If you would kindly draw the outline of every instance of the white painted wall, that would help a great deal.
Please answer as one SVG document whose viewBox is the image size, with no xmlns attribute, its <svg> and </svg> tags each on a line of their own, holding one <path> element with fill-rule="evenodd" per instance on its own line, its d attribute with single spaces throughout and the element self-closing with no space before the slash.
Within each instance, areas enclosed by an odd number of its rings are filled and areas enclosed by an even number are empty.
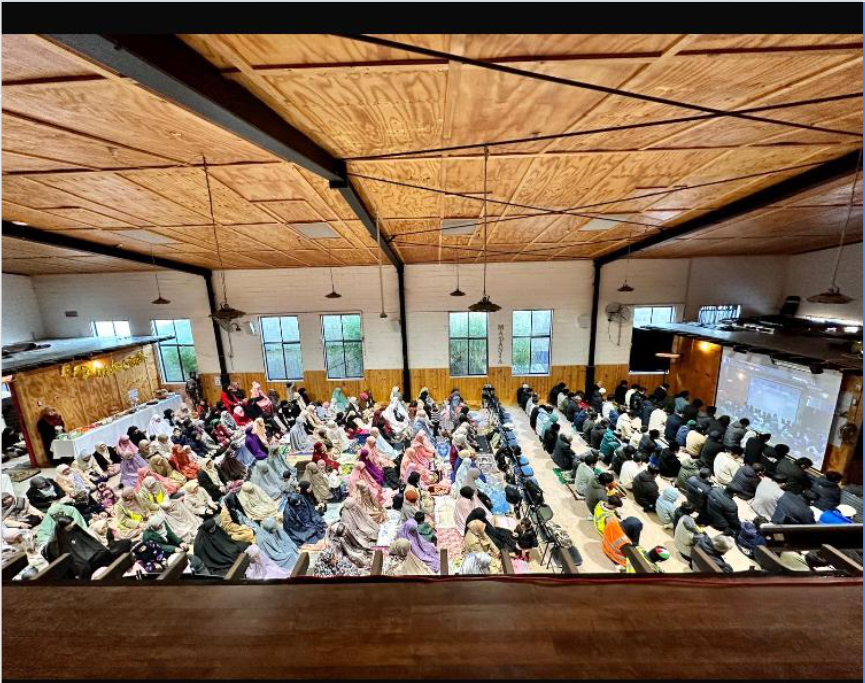
<svg viewBox="0 0 865 683">
<path fill-rule="evenodd" d="M 92 320 L 129 320 L 133 336 L 151 334 L 151 320 L 189 318 L 191 322 L 200 372 L 218 372 L 217 355 L 204 282 L 201 277 L 167 270 L 159 275 L 162 295 L 172 302 L 167 305 L 154 305 L 150 302 L 157 297 L 154 273 L 114 273 L 79 275 L 52 275 L 36 276 L 32 279 L 45 324 L 46 335 L 53 337 L 90 336 Z M 66 318 L 66 311 L 78 311 L 78 317 Z"/>
<path fill-rule="evenodd" d="M 587 363 L 592 287 L 592 263 L 587 261 L 543 263 L 495 263 L 488 266 L 487 291 L 494 303 L 502 306 L 502 311 L 488 315 L 489 366 L 508 366 L 511 362 L 511 342 L 512 314 L 513 310 L 553 309 L 552 365 L 573 365 Z M 449 312 L 464 311 L 482 297 L 483 266 L 473 264 L 460 266 L 460 286 L 467 296 L 459 298 L 448 296 L 456 287 L 455 265 L 417 265 L 406 268 L 406 300 L 409 336 L 409 365 L 413 368 L 439 368 L 448 366 Z M 499 355 L 499 325 L 504 325 L 504 338 Z M 579 322 L 579 316 L 585 316 L 582 327 Z"/>
<path fill-rule="evenodd" d="M 322 313 L 361 313 L 364 339 L 364 363 L 366 368 L 383 369 L 402 368 L 402 363 L 397 276 L 394 267 L 384 267 L 384 305 L 388 318 L 381 319 L 379 272 L 377 267 L 348 267 L 334 269 L 334 280 L 337 291 L 343 296 L 339 299 L 328 299 L 324 296 L 331 291 L 329 270 L 325 268 L 262 270 L 226 270 L 226 282 L 230 305 L 249 314 L 245 320 L 254 322 L 257 334 L 242 333 L 223 334 L 230 372 L 260 372 L 264 369 L 258 315 L 295 314 L 299 317 L 303 363 L 306 370 L 325 370 L 320 317 Z M 219 300 L 222 290 L 220 273 L 215 282 Z"/>
<path fill-rule="evenodd" d="M 854 298 L 852 302 L 842 305 L 815 304 L 807 301 L 807 297 L 820 293 L 828 289 L 831 284 L 832 273 L 838 253 L 838 249 L 830 249 L 793 256 L 786 274 L 784 296 L 795 295 L 802 297 L 798 315 L 803 316 L 807 315 L 855 321 L 861 324 L 863 320 L 863 248 L 861 243 L 845 246 L 842 254 L 837 281 L 840 288 L 843 293 Z"/>
<path fill-rule="evenodd" d="M 611 303 L 621 303 L 629 305 L 676 305 L 678 319 L 695 319 L 701 305 L 742 304 L 744 314 L 753 314 L 775 312 L 784 298 L 783 275 L 787 267 L 788 256 L 755 257 L 675 259 L 632 259 L 629 264 L 619 261 L 606 265 L 602 270 L 596 364 L 628 364 L 632 329 L 630 322 L 621 325 L 621 335 L 618 323 L 610 323 L 604 309 Z M 627 280 L 636 290 L 627 294 L 616 291 L 623 281 L 627 269 Z"/>
<path fill-rule="evenodd" d="M 0 316 L 2 320 L 2 331 L 0 331 L 0 340 L 4 345 L 22 341 L 28 341 L 45 337 L 43 322 L 41 313 L 31 278 L 28 276 L 3 273 L 2 278 L 2 312 Z"/>
<path fill-rule="evenodd" d="M 324 297 L 330 290 L 329 270 L 324 268 L 225 271 L 230 304 L 249 314 L 241 321 L 244 331 L 223 336 L 230 372 L 261 372 L 264 366 L 257 319 L 259 315 L 294 314 L 299 316 L 304 367 L 309 370 L 324 370 L 320 315 L 326 312 L 360 312 L 363 316 L 365 368 L 398 369 L 402 363 L 396 271 L 390 267 L 384 268 L 385 320 L 381 319 L 378 270 L 375 266 L 334 269 L 336 288 L 343 296 L 335 301 Z M 788 257 L 698 258 L 694 259 L 632 259 L 627 277 L 636 290 L 631 293 L 616 292 L 624 276 L 625 262 L 616 262 L 603 268 L 596 360 L 598 364 L 627 364 L 632 328 L 624 324 L 619 338 L 617 326 L 608 324 L 603 310 L 608 303 L 677 305 L 679 315 L 695 316 L 700 305 L 742 303 L 746 313 L 774 312 L 788 292 L 784 285 Z M 156 293 L 152 273 L 36 276 L 32 281 L 45 323 L 45 335 L 63 337 L 89 335 L 91 320 L 129 319 L 134 334 L 149 334 L 151 318 L 191 318 L 201 372 L 219 372 L 204 282 L 197 276 L 167 272 L 160 274 L 163 295 L 173 302 L 165 307 L 150 304 Z M 490 366 L 510 365 L 512 310 L 549 308 L 553 310 L 552 365 L 578 365 L 587 364 L 592 285 L 592 264 L 588 261 L 489 264 L 486 290 L 503 309 L 489 317 Z M 448 367 L 448 312 L 463 311 L 482 294 L 482 265 L 461 265 L 459 282 L 467 297 L 450 298 L 456 282 L 453 264 L 408 266 L 405 275 L 410 368 Z M 498 325 L 505 326 L 500 359 Z M 221 301 L 221 274 L 217 274 L 214 285 Z M 78 310 L 78 318 L 65 318 L 66 310 Z M 256 335 L 246 331 L 248 321 L 255 322 Z M 861 300 L 861 263 L 857 288 Z"/>
</svg>

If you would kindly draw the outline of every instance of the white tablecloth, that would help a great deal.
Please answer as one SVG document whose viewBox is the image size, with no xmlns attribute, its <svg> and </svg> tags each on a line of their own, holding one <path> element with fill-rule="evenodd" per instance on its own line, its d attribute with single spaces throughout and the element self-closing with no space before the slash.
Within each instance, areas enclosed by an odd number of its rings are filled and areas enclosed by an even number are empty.
<svg viewBox="0 0 865 683">
<path fill-rule="evenodd" d="M 121 417 L 108 424 L 90 430 L 76 438 L 68 439 L 56 439 L 52 442 L 51 449 L 55 458 L 73 458 L 80 453 L 91 453 L 95 450 L 95 446 L 100 443 L 105 443 L 110 446 L 115 447 L 121 435 L 125 435 L 130 427 L 136 426 L 145 432 L 151 418 L 155 414 L 162 415 L 166 409 L 176 410 L 184 404 L 181 396 L 174 394 L 154 405 L 142 405 L 135 413 Z"/>
</svg>

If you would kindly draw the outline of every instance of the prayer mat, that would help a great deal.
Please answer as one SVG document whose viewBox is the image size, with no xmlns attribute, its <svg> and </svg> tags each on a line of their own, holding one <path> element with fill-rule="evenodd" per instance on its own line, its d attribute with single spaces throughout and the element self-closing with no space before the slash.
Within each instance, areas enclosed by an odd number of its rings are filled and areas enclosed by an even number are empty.
<svg viewBox="0 0 865 683">
<path fill-rule="evenodd" d="M 9 475 L 13 482 L 18 483 L 22 482 L 35 476 L 41 471 L 37 468 L 25 468 L 21 469 L 3 469 L 4 473 Z"/>
<path fill-rule="evenodd" d="M 378 539 L 374 545 L 378 547 L 389 547 L 391 543 L 395 540 L 398 532 L 400 513 L 395 510 L 389 510 L 387 520 L 380 526 Z"/>
<path fill-rule="evenodd" d="M 554 467 L 553 471 L 555 475 L 561 484 L 566 485 L 573 485 L 574 480 L 567 475 L 562 469 Z"/>
<path fill-rule="evenodd" d="M 453 498 L 449 496 L 438 496 L 434 498 L 435 504 L 434 516 L 436 529 L 446 529 L 455 527 L 454 517 L 455 507 L 455 502 Z"/>
<path fill-rule="evenodd" d="M 452 567 L 454 562 L 460 560 L 463 554 L 463 546 L 464 542 L 463 537 L 454 527 L 449 529 L 436 529 L 437 542 L 437 546 L 440 551 L 443 548 L 447 550 L 449 563 Z"/>
</svg>

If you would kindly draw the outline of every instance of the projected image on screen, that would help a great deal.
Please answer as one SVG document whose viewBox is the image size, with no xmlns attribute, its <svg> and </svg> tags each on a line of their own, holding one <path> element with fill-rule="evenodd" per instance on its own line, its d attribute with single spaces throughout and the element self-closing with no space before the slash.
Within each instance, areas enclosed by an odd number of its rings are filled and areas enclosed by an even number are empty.
<svg viewBox="0 0 865 683">
<path fill-rule="evenodd" d="M 771 443 L 785 443 L 790 446 L 792 457 L 805 456 L 814 461 L 816 468 L 821 465 L 828 440 L 841 383 L 841 374 L 835 371 L 825 371 L 817 376 L 805 368 L 801 370 L 790 367 L 774 365 L 768 356 L 753 354 L 739 354 L 725 348 L 723 355 L 716 400 L 719 415 L 726 414 L 734 420 L 747 416 L 756 431 L 771 433 Z"/>
</svg>

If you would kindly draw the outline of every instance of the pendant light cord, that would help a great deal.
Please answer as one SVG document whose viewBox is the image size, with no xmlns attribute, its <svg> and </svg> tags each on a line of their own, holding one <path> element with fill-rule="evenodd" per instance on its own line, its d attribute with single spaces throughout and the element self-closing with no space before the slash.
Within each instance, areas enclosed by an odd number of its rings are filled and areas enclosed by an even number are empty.
<svg viewBox="0 0 865 683">
<path fill-rule="evenodd" d="M 154 271 L 157 288 L 158 296 L 159 300 L 162 298 L 161 294 L 161 290 L 158 275 L 158 270 L 156 266 L 153 245 L 151 245 L 151 258 L 153 265 L 155 269 Z"/>
<path fill-rule="evenodd" d="M 228 304 L 225 270 L 218 240 L 217 227 L 215 218 L 215 214 L 208 166 L 206 161 L 206 157 L 202 156 L 204 174 L 205 176 L 206 187 L 214 237 L 214 242 L 218 261 L 220 266 L 223 294 L 223 303 Z"/>
<path fill-rule="evenodd" d="M 489 151 L 489 147 L 484 147 L 483 180 L 483 234 L 483 297 L 487 296 L 486 286 L 487 274 L 487 257 L 486 253 L 488 233 L 487 220 L 487 174 Z"/>
<path fill-rule="evenodd" d="M 837 290 L 837 285 L 836 281 L 844 246 L 845 246 L 846 231 L 850 220 L 855 199 L 855 191 L 858 183 L 863 154 L 860 148 L 858 156 L 856 170 L 850 193 L 846 217 L 842 226 L 841 235 L 838 251 L 834 267 L 831 286 Z"/>
<path fill-rule="evenodd" d="M 380 291 L 381 312 L 381 316 L 385 317 L 384 302 L 384 289 L 383 276 L 382 253 L 380 218 L 378 211 L 376 211 L 376 219 L 378 250 L 378 265 L 379 269 Z"/>
</svg>

